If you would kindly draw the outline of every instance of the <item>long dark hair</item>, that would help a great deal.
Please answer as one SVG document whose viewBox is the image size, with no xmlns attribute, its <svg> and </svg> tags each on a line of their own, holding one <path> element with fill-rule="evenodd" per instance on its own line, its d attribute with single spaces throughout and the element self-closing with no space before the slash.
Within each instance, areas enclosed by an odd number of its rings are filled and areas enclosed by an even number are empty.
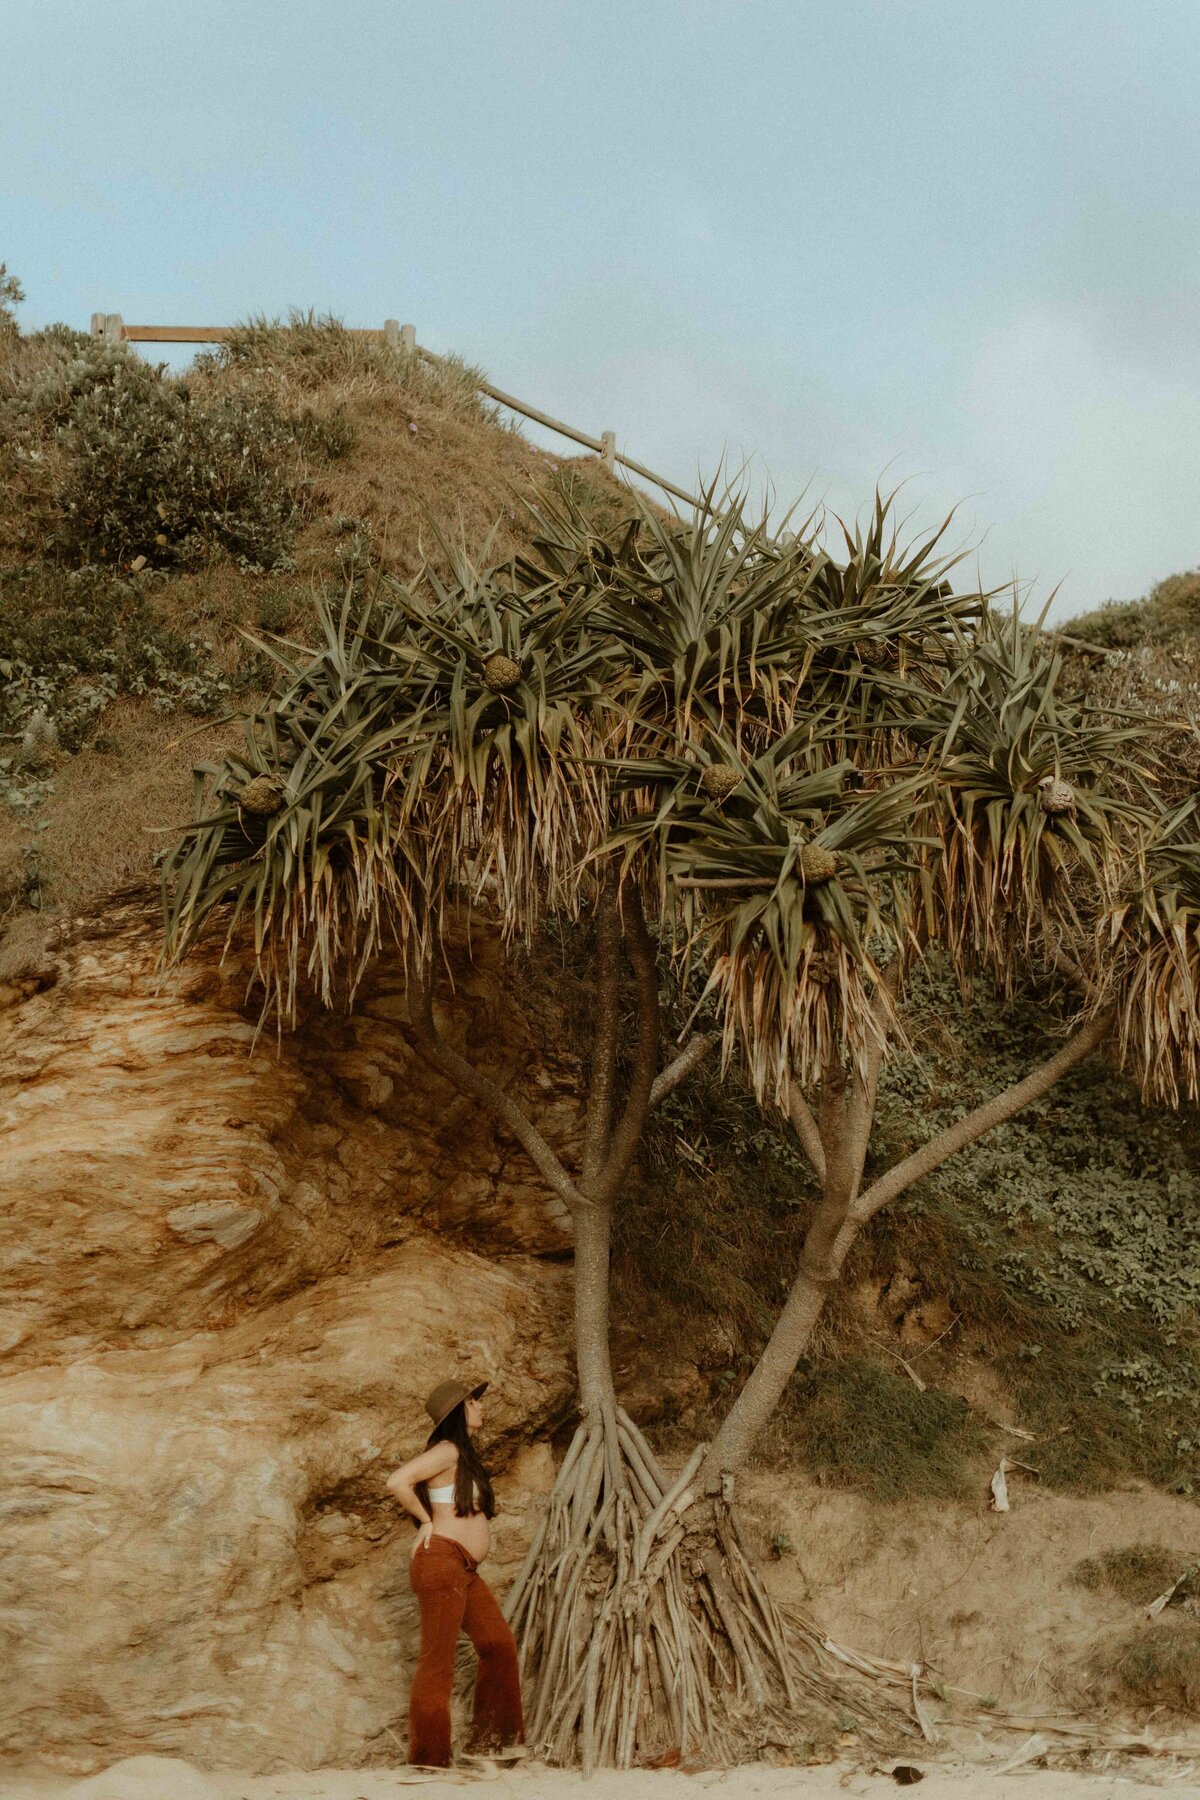
<svg viewBox="0 0 1200 1800">
<path fill-rule="evenodd" d="M 442 1441 L 452 1443 L 458 1450 L 454 1488 L 455 1515 L 463 1517 L 479 1511 L 490 1520 L 495 1514 L 495 1501 L 491 1478 L 472 1441 L 467 1424 L 464 1401 L 459 1403 L 431 1432 L 425 1448 L 431 1448 Z M 414 1490 L 426 1511 L 433 1517 L 427 1481 L 414 1483 Z"/>
</svg>

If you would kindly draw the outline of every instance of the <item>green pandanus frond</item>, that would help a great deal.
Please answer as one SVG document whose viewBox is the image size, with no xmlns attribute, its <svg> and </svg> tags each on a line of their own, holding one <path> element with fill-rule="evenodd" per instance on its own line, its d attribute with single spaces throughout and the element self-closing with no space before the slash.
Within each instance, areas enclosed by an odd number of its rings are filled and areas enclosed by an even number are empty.
<svg viewBox="0 0 1200 1800">
<path fill-rule="evenodd" d="M 810 782 L 793 777 L 783 806 L 760 805 L 682 839 L 673 856 L 673 880 L 681 894 L 690 943 L 701 945 L 710 969 L 708 990 L 716 997 L 722 1021 L 724 1055 L 741 1053 L 758 1094 L 785 1102 L 792 1081 L 806 1086 L 826 1078 L 831 1067 L 864 1067 L 870 1053 L 896 1031 L 892 979 L 916 948 L 910 920 L 914 873 L 909 822 L 917 784 L 898 782 L 873 794 L 839 794 L 820 806 L 815 794 L 830 772 L 823 771 Z"/>
<path fill-rule="evenodd" d="M 610 816 L 602 757 L 613 731 L 609 647 L 591 625 L 593 596 L 585 590 L 565 598 L 544 582 L 527 593 L 505 586 L 502 570 L 485 577 L 470 570 L 449 590 L 433 577 L 405 594 L 402 654 L 425 695 L 419 730 L 390 772 L 387 790 L 403 824 L 422 839 L 430 886 L 487 895 L 507 934 L 532 932 L 546 905 L 573 910 L 588 876 L 588 855 L 605 836 Z"/>
<path fill-rule="evenodd" d="M 163 867 L 168 959 L 181 957 L 215 915 L 224 921 L 227 941 L 249 919 L 267 1009 L 293 1016 L 300 983 L 310 980 L 327 1004 L 342 984 L 352 993 L 368 960 L 388 937 L 407 958 L 427 958 L 443 932 L 448 906 L 484 892 L 506 931 L 533 930 L 544 904 L 572 904 L 589 849 L 603 833 L 608 816 L 598 755 L 606 746 L 607 715 L 599 672 L 604 649 L 587 635 L 586 620 L 542 594 L 514 595 L 460 568 L 449 586 L 430 576 L 365 600 L 349 597 L 338 614 L 317 603 L 325 641 L 318 649 L 277 651 L 285 678 L 273 708 L 248 723 L 248 757 L 202 772 L 197 817 Z M 235 802 L 208 813 L 205 798 L 240 792 L 251 774 L 272 782 L 286 803 L 246 831 L 246 808 Z"/>
<path fill-rule="evenodd" d="M 1129 859 L 1120 888 L 1099 919 L 1096 931 L 1096 961 L 1101 973 L 1093 1010 L 1116 1006 L 1117 1036 L 1122 1062 L 1134 1075 L 1147 1099 L 1177 1105 L 1182 1095 L 1194 1103 L 1200 1100 L 1200 809 L 1194 796 L 1182 806 L 1160 818 L 1138 855 Z"/>
<path fill-rule="evenodd" d="M 862 1063 L 894 1020 L 889 990 L 880 972 L 914 950 L 911 914 L 915 878 L 911 818 L 923 778 L 889 781 L 864 792 L 853 764 L 832 764 L 825 746 L 807 725 L 798 725 L 757 756 L 739 756 L 737 747 L 713 734 L 702 756 L 666 756 L 623 764 L 614 791 L 631 809 L 612 837 L 625 877 L 654 888 L 656 904 L 676 923 L 677 956 L 685 967 L 693 960 L 708 969 L 707 993 L 715 997 L 722 1022 L 724 1055 L 742 1055 L 759 1095 L 785 1096 L 790 1082 L 819 1080 L 832 1061 Z"/>
<path fill-rule="evenodd" d="M 669 915 L 672 909 L 671 874 L 677 842 L 709 824 L 721 827 L 756 807 L 778 810 L 786 794 L 797 818 L 819 826 L 823 805 L 832 803 L 857 772 L 847 760 L 837 761 L 829 746 L 841 738 L 840 721 L 822 715 L 807 719 L 764 744 L 758 727 L 727 730 L 724 720 L 699 701 L 688 736 L 675 735 L 655 721 L 623 720 L 608 769 L 612 827 L 606 848 L 619 850 L 622 880 L 635 879 L 657 908 Z"/>
<path fill-rule="evenodd" d="M 985 967 L 1003 990 L 1010 993 L 1037 934 L 1077 936 L 1105 890 L 1109 869 L 1140 826 L 1143 811 L 1108 785 L 1114 765 L 1136 763 L 1143 752 L 1147 728 L 1082 707 L 1061 692 L 1062 663 L 1018 617 L 984 614 L 969 650 L 909 728 L 912 738 L 938 765 L 935 800 L 924 826 L 938 843 L 925 868 L 925 931 L 944 942 L 962 979 Z"/>
<path fill-rule="evenodd" d="M 840 522 L 847 560 L 825 556 L 803 600 L 813 654 L 807 678 L 807 698 L 813 705 L 836 704 L 845 716 L 848 731 L 846 753 L 877 768 L 907 757 L 905 730 L 908 720 L 922 711 L 926 693 L 940 685 L 947 669 L 962 655 L 975 621 L 986 607 L 987 595 L 957 591 L 949 577 L 962 556 L 942 553 L 940 547 L 951 520 L 908 548 L 901 546 L 894 516 L 895 496 L 877 493 L 868 525 L 850 528 Z"/>
<path fill-rule="evenodd" d="M 739 503 L 715 519 L 700 514 L 687 525 L 667 524 L 647 513 L 644 535 L 619 564 L 617 580 L 604 592 L 597 620 L 624 653 L 630 677 L 629 714 L 641 725 L 654 724 L 686 738 L 701 713 L 737 721 L 743 735 L 756 730 L 762 738 L 789 726 L 801 704 L 811 653 L 801 616 L 803 593 L 815 566 L 811 549 L 801 538 L 784 547 L 769 538 L 762 523 L 749 524 Z"/>
<path fill-rule="evenodd" d="M 399 942 L 405 954 L 427 952 L 431 913 L 423 870 L 392 809 L 384 805 L 387 763 L 396 742 L 394 683 L 382 690 L 372 684 L 374 658 L 364 635 L 373 609 L 353 620 L 348 603 L 338 615 L 320 607 L 327 645 L 306 667 L 301 652 L 289 669 L 293 678 L 271 711 L 245 720 L 245 753 L 196 770 L 195 817 L 166 856 L 162 871 L 165 924 L 164 961 L 180 961 L 210 925 L 223 927 L 225 946 L 247 932 L 264 994 L 264 1012 L 293 1018 L 301 985 L 312 986 L 327 1005 L 340 993 L 351 997 L 367 963 L 386 939 Z M 419 711 L 420 695 L 413 693 L 409 703 Z"/>
</svg>

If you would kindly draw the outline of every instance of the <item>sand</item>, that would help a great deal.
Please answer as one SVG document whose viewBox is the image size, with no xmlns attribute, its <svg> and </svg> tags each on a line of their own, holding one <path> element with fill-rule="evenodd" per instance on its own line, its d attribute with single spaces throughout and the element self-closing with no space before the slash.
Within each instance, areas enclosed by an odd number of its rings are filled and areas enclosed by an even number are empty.
<svg viewBox="0 0 1200 1800">
<path fill-rule="evenodd" d="M 189 1762 L 159 1757 L 136 1757 L 83 1780 L 38 1773 L 0 1775 L 0 1800 L 394 1800 L 403 1795 L 435 1800 L 486 1785 L 491 1800 L 681 1800 L 711 1790 L 723 1800 L 772 1800 L 776 1796 L 873 1800 L 904 1791 L 885 1766 L 872 1772 L 850 1762 L 804 1767 L 747 1766 L 732 1770 L 598 1772 L 587 1785 L 577 1773 L 527 1766 L 452 1771 L 448 1778 L 404 1768 L 317 1771 L 247 1777 L 231 1770 L 204 1772 Z M 1167 1756 L 1127 1760 L 1103 1773 L 1024 1766 L 1006 1770 L 1003 1754 L 984 1761 L 918 1759 L 921 1800 L 1073 1800 L 1126 1800 L 1153 1787 L 1176 1795 L 1200 1796 L 1200 1764 Z"/>
</svg>

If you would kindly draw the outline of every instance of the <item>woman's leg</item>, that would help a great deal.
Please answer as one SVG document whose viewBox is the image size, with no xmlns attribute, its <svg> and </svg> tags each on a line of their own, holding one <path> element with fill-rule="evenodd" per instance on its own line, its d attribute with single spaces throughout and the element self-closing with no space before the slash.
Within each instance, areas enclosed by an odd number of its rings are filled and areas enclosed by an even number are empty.
<svg viewBox="0 0 1200 1800">
<path fill-rule="evenodd" d="M 470 1743 L 472 1749 L 495 1749 L 524 1742 L 524 1729 L 517 1652 L 514 1637 L 490 1589 L 478 1574 L 471 1575 L 461 1622 L 479 1657 Z"/>
<path fill-rule="evenodd" d="M 432 1538 L 428 1546 L 417 1551 L 410 1565 L 410 1584 L 419 1604 L 421 1628 L 420 1652 L 410 1691 L 409 1762 L 428 1766 L 450 1766 L 450 1705 L 456 1641 L 462 1624 L 470 1574 L 456 1547 L 440 1548 L 446 1541 Z"/>
</svg>

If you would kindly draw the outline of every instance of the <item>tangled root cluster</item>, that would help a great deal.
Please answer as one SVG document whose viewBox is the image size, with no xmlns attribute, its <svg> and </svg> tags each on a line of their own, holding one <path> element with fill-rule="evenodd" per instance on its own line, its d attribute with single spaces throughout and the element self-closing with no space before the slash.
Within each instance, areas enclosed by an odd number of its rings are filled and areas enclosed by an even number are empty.
<svg viewBox="0 0 1200 1800">
<path fill-rule="evenodd" d="M 523 1679 L 531 1696 L 526 1738 L 536 1753 L 555 1765 L 618 1766 L 699 1756 L 725 1764 L 770 1755 L 779 1760 L 807 1761 L 851 1719 L 863 1744 L 908 1736 L 913 1723 L 902 1707 L 846 1674 L 823 1668 L 819 1633 L 790 1626 L 770 1599 L 743 1545 L 728 1496 L 699 1493 L 696 1483 L 705 1447 L 698 1449 L 676 1479 L 667 1478 L 635 1424 L 617 1407 L 609 1417 L 581 1425 L 564 1460 L 544 1517 L 504 1608 L 520 1647 Z"/>
</svg>

